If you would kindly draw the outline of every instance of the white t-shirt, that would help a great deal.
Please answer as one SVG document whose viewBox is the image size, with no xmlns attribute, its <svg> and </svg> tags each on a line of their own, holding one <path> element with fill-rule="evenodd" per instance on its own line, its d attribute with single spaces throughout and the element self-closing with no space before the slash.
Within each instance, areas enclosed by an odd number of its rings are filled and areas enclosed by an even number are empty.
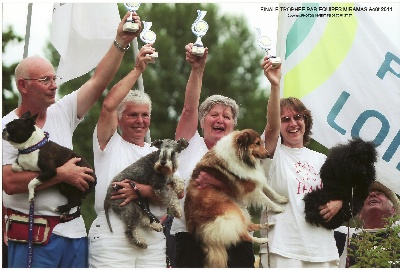
<svg viewBox="0 0 400 270">
<path fill-rule="evenodd" d="M 188 147 L 181 152 L 178 157 L 179 167 L 178 165 L 178 170 L 181 177 L 185 182 L 185 196 L 186 194 L 186 188 L 188 185 L 191 178 L 192 173 L 194 169 L 197 164 L 208 150 L 203 138 L 199 134 L 196 130 L 195 135 L 190 139 Z M 171 229 L 170 233 L 173 235 L 179 232 L 187 232 L 185 216 L 184 213 L 180 219 L 174 218 Z M 184 203 L 185 197 L 180 200 L 181 208 L 184 209 Z"/>
<path fill-rule="evenodd" d="M 65 96 L 47 109 L 46 121 L 42 129 L 48 132 L 50 140 L 70 149 L 73 149 L 72 139 L 73 133 L 80 121 L 77 117 L 77 90 Z M 60 216 L 54 211 L 59 205 L 63 205 L 67 203 L 67 198 L 61 195 L 56 185 L 45 189 L 35 192 L 35 201 L 34 206 L 36 215 Z M 86 236 L 86 231 L 83 219 L 80 217 L 65 223 L 61 223 L 54 227 L 53 233 L 62 236 L 70 238 L 80 238 Z M 6 208 L 10 208 L 24 213 L 29 215 L 29 210 L 28 193 L 9 195 L 3 191 L 3 203 Z M 12 164 L 17 159 L 18 151 L 8 142 L 3 140 L 3 165 Z M 11 121 L 18 118 L 14 110 L 2 118 L 2 125 L 4 130 L 5 125 Z M 70 212 L 71 214 L 77 209 L 73 208 Z"/>
<path fill-rule="evenodd" d="M 281 144 L 281 139 L 279 138 L 270 169 L 268 180 L 270 185 L 275 191 L 289 199 L 288 203 L 284 205 L 285 211 L 279 214 L 268 211 L 268 222 L 276 222 L 268 234 L 270 252 L 286 257 L 311 262 L 322 262 L 338 260 L 339 258 L 333 231 L 310 224 L 305 220 L 304 203 L 303 199 L 304 195 L 321 186 L 320 169 L 326 158 L 323 154 L 313 151 L 305 147 L 301 148 L 291 148 Z M 260 253 L 267 253 L 267 246 L 265 244 L 260 246 Z M 261 215 L 261 223 L 267 221 L 265 210 Z M 266 230 L 262 230 L 261 235 L 266 237 Z"/>
<path fill-rule="evenodd" d="M 104 200 L 106 196 L 109 185 L 114 177 L 124 169 L 140 158 L 158 149 L 147 143 L 142 147 L 125 141 L 116 131 L 103 151 L 100 148 L 97 138 L 97 125 L 93 134 L 94 165 L 97 178 L 97 182 L 95 194 L 95 210 L 98 216 L 93 224 L 105 221 L 104 208 Z M 146 229 L 141 231 L 141 234 L 146 236 L 145 239 L 148 244 L 154 244 L 154 242 L 164 241 L 164 234 L 161 232 L 157 232 Z M 125 237 L 124 229 L 124 225 L 118 216 L 112 214 L 110 217 L 110 221 L 115 235 L 120 235 Z M 150 211 L 159 219 L 167 213 L 167 207 L 149 202 Z M 110 233 L 108 226 L 104 226 L 104 233 Z"/>
</svg>

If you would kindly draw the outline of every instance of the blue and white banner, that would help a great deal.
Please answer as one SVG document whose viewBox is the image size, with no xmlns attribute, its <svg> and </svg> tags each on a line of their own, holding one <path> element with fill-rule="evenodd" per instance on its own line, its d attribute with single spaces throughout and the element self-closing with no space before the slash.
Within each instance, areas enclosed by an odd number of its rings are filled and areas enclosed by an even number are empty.
<svg viewBox="0 0 400 270">
<path fill-rule="evenodd" d="M 53 45 L 57 50 L 61 57 L 57 70 L 57 75 L 61 77 L 61 83 L 63 83 L 83 75 L 95 68 L 111 46 L 116 34 L 120 18 L 117 3 L 54 3 L 50 39 Z"/>
<path fill-rule="evenodd" d="M 346 3 L 305 3 L 303 4 L 280 4 L 277 53 L 282 59 L 282 97 L 294 96 L 300 98 L 311 111 L 314 118 L 313 137 L 316 141 L 329 148 L 341 142 L 345 142 L 353 137 L 360 137 L 365 140 L 373 141 L 377 146 L 379 157 L 376 165 L 377 179 L 400 195 L 400 49 L 395 47 L 380 28 L 374 22 L 368 13 L 368 7 Z"/>
</svg>

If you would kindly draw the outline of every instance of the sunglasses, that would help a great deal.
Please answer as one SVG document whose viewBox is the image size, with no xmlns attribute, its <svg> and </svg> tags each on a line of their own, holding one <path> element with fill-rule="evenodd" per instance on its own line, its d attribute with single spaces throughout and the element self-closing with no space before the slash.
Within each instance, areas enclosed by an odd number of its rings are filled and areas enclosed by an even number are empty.
<svg viewBox="0 0 400 270">
<path fill-rule="evenodd" d="M 293 116 L 293 120 L 296 121 L 303 121 L 305 117 L 306 116 L 299 114 L 297 114 Z M 288 123 L 290 122 L 292 118 L 287 116 L 281 118 L 281 123 Z"/>
</svg>

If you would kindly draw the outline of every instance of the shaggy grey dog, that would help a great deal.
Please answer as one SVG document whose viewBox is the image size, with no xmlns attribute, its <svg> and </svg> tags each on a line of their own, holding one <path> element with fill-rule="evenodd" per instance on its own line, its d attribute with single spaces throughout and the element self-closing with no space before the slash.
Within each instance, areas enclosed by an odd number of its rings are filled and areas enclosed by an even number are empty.
<svg viewBox="0 0 400 270">
<path fill-rule="evenodd" d="M 115 177 L 111 182 L 119 182 L 125 179 L 133 180 L 138 183 L 152 186 L 154 191 L 162 201 L 172 212 L 175 217 L 180 218 L 182 214 L 182 210 L 179 203 L 178 194 L 184 191 L 184 181 L 173 174 L 178 168 L 177 155 L 188 146 L 188 142 L 184 139 L 180 139 L 176 141 L 168 139 L 154 141 L 152 145 L 160 149 L 141 158 L 126 168 Z M 119 206 L 123 201 L 123 199 L 111 199 L 111 193 L 117 190 L 119 186 L 110 184 L 104 203 L 104 207 L 107 221 L 111 232 L 112 228 L 109 219 L 109 209 L 111 208 L 116 215 L 119 216 L 125 225 L 125 233 L 132 244 L 142 248 L 148 248 L 145 240 L 140 237 L 137 230 L 140 227 L 145 228 L 149 228 L 156 231 L 162 231 L 162 226 L 160 222 L 150 211 L 146 200 L 142 198 L 140 193 L 132 181 L 130 183 L 138 195 L 138 200 L 132 201 L 123 207 Z"/>
</svg>

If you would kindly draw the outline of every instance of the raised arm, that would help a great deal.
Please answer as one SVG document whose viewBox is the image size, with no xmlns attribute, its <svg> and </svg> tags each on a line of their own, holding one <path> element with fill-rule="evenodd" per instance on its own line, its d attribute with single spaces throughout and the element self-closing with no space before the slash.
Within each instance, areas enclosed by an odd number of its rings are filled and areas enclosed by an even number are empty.
<svg viewBox="0 0 400 270">
<path fill-rule="evenodd" d="M 175 139 L 186 138 L 184 139 L 190 140 L 194 135 L 197 129 L 198 123 L 198 110 L 204 70 L 208 53 L 208 48 L 206 48 L 203 56 L 199 57 L 191 54 L 193 43 L 189 43 L 189 44 L 185 46 L 186 52 L 186 59 L 188 63 L 192 66 L 191 72 L 186 86 L 184 106 L 182 111 L 181 116 L 176 129 Z"/>
<path fill-rule="evenodd" d="M 113 78 L 117 71 L 123 58 L 125 51 L 119 48 L 113 43 L 106 54 L 102 59 L 95 70 L 94 74 L 78 91 L 77 116 L 81 120 L 101 95 Z M 130 12 L 128 12 L 121 21 L 118 26 L 116 40 L 120 47 L 126 48 L 131 41 L 139 35 L 141 28 L 140 18 L 135 12 L 133 17 L 135 21 L 139 23 L 140 29 L 136 32 L 123 32 L 123 26 L 130 14 Z"/>
<path fill-rule="evenodd" d="M 140 75 L 145 69 L 147 67 L 147 63 L 152 60 L 149 54 L 155 53 L 155 49 L 150 46 L 153 44 L 149 44 L 142 47 L 139 52 L 136 59 L 136 63 L 134 69 L 115 85 L 113 87 L 107 95 L 104 100 L 100 114 L 97 126 L 97 136 L 100 147 L 103 151 L 112 136 L 115 132 L 117 128 L 118 124 L 117 110 L 118 106 L 122 101 L 135 84 Z"/>
<path fill-rule="evenodd" d="M 268 57 L 265 57 L 261 65 L 264 71 L 264 74 L 267 78 L 271 84 L 271 93 L 268 101 L 267 110 L 267 124 L 265 128 L 265 146 L 272 158 L 275 150 L 276 145 L 280 132 L 281 121 L 280 120 L 280 87 L 281 71 L 281 67 L 274 69 L 272 69 L 272 64 Z"/>
</svg>

